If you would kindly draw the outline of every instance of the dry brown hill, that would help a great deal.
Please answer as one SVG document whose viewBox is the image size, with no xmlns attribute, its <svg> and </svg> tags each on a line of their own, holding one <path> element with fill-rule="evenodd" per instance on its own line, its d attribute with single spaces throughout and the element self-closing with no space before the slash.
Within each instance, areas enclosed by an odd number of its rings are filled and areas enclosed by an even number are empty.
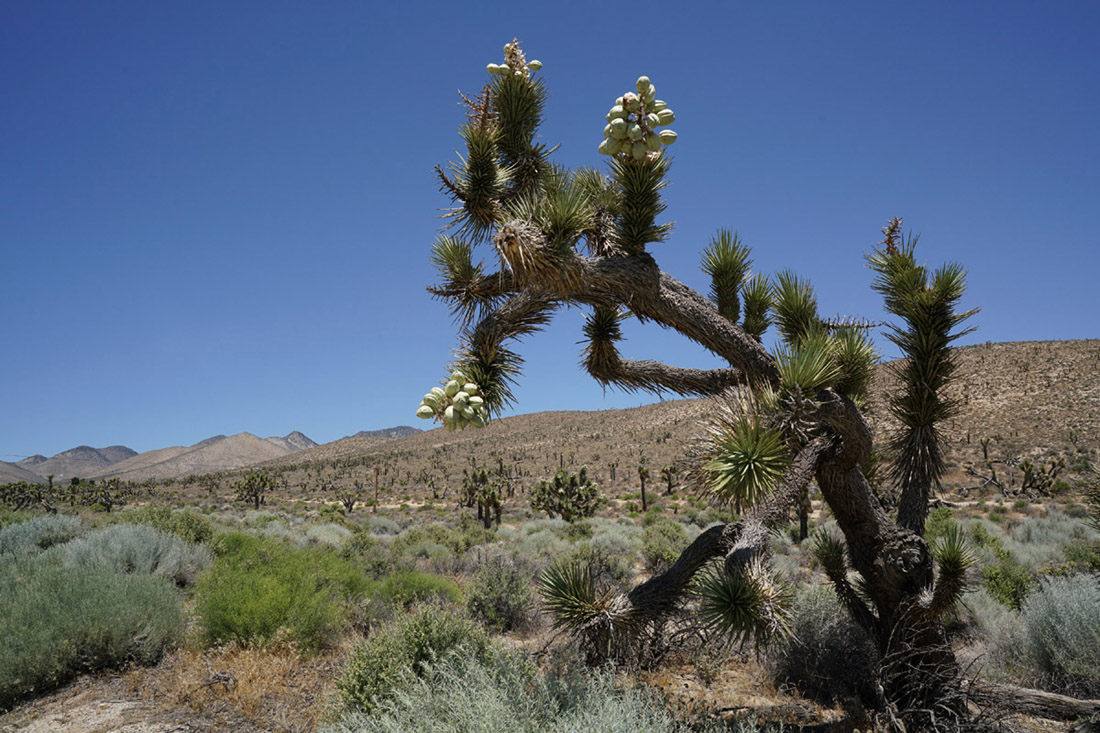
<svg viewBox="0 0 1100 733">
<path fill-rule="evenodd" d="M 108 467 L 137 455 L 136 451 L 124 446 L 111 446 L 101 449 L 97 449 L 83 445 L 54 455 L 48 459 L 40 460 L 42 456 L 34 456 L 21 462 L 21 466 L 41 477 L 53 474 L 57 482 L 76 477 L 86 477 L 100 473 Z"/>
<path fill-rule="evenodd" d="M 244 432 L 212 442 L 206 441 L 191 447 L 175 447 L 149 451 L 117 464 L 107 467 L 95 474 L 89 474 L 90 478 L 118 477 L 130 481 L 141 481 L 149 479 L 167 479 L 199 474 L 216 473 L 255 465 L 289 454 L 290 449 L 248 433 Z"/>
<path fill-rule="evenodd" d="M 22 467 L 12 463 L 4 462 L 0 462 L 0 484 L 7 483 L 23 482 L 38 483 L 46 483 L 46 479 Z"/>
<path fill-rule="evenodd" d="M 627 489 L 638 486 L 638 467 L 644 454 L 651 473 L 650 486 L 661 484 L 660 468 L 671 462 L 683 462 L 687 448 L 701 432 L 700 422 L 714 405 L 709 399 L 667 401 L 632 409 L 585 412 L 546 412 L 495 420 L 485 429 L 450 433 L 440 428 L 398 439 L 350 437 L 271 461 L 269 468 L 283 473 L 291 485 L 307 487 L 334 481 L 343 484 L 357 479 L 372 487 L 374 466 L 380 465 L 383 489 L 411 496 L 431 487 L 458 486 L 463 471 L 476 459 L 480 465 L 506 464 L 524 482 L 532 483 L 562 466 L 575 470 L 584 464 L 605 487 Z M 1024 457 L 1040 463 L 1062 455 L 1068 464 L 1060 476 L 1071 480 L 1087 468 L 1087 460 L 1096 461 L 1100 438 L 1100 340 L 988 344 L 959 348 L 960 378 L 955 390 L 963 404 L 961 413 L 945 431 L 951 468 L 945 487 L 977 486 L 981 481 L 966 471 L 984 469 L 981 439 L 1000 437 L 986 446 L 1007 488 L 1018 488 L 1021 474 L 1017 466 Z M 880 367 L 874 410 L 880 438 L 889 426 L 881 395 L 891 382 L 888 364 Z"/>
</svg>

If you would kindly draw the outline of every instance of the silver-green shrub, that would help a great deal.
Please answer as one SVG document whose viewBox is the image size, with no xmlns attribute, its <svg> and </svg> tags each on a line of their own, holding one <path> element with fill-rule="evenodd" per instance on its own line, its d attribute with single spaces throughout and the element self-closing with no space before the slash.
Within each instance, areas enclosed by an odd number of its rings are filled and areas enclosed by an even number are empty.
<svg viewBox="0 0 1100 733">
<path fill-rule="evenodd" d="M 52 550 L 66 565 L 79 568 L 96 567 L 108 567 L 123 573 L 142 573 L 162 576 L 179 585 L 191 583 L 201 571 L 211 567 L 213 556 L 209 549 L 201 545 L 192 545 L 176 536 L 165 533 L 146 525 L 115 524 L 73 540 Z"/>
<path fill-rule="evenodd" d="M 109 567 L 68 567 L 45 555 L 10 559 L 0 564 L 0 710 L 7 707 L 24 695 L 53 688 L 82 672 L 107 667 L 117 667 L 129 662 L 154 663 L 168 645 L 183 635 L 184 621 L 178 593 L 166 579 L 142 574 L 123 574 Z"/>
<path fill-rule="evenodd" d="M 88 528 L 78 517 L 56 514 L 49 514 L 3 527 L 0 531 L 0 556 L 36 553 L 55 545 L 65 543 L 87 532 Z"/>
<path fill-rule="evenodd" d="M 1035 682 L 1049 689 L 1083 697 L 1100 697 L 1100 578 L 1093 575 L 1081 574 L 1062 577 L 1049 577 L 1041 580 L 1038 589 L 1029 595 L 1018 613 L 1018 630 L 1007 639 L 1013 645 L 1005 650 L 1013 660 L 1031 674 Z"/>
<path fill-rule="evenodd" d="M 770 661 L 769 672 L 778 685 L 791 684 L 809 697 L 828 703 L 858 700 L 863 706 L 873 706 L 877 700 L 873 684 L 877 655 L 873 643 L 840 604 L 832 588 L 820 584 L 807 587 L 793 603 L 792 636 L 776 647 Z"/>
<path fill-rule="evenodd" d="M 405 733 L 409 731 L 430 731 L 437 733 L 677 733 L 703 730 L 678 723 L 655 697 L 642 688 L 619 688 L 611 672 L 579 672 L 563 676 L 540 677 L 522 656 L 501 654 L 485 659 L 456 653 L 425 669 L 421 677 L 408 679 L 370 714 L 352 713 L 328 729 L 327 733 Z M 748 733 L 754 729 L 744 726 L 737 728 L 713 728 Z"/>
</svg>

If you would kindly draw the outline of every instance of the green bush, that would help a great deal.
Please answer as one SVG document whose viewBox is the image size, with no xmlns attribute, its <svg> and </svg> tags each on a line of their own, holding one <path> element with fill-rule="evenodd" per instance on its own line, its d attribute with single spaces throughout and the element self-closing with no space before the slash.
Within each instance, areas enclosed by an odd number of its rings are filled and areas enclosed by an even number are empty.
<svg viewBox="0 0 1100 733">
<path fill-rule="evenodd" d="M 189 544 L 176 536 L 167 534 L 147 525 L 114 524 L 54 548 L 51 552 L 56 553 L 66 565 L 78 567 L 107 566 L 123 573 L 141 573 L 164 576 L 180 586 L 194 581 L 200 571 L 209 568 L 212 562 L 212 553 L 205 546 Z"/>
<path fill-rule="evenodd" d="M 22 696 L 56 687 L 81 672 L 108 667 L 118 667 L 129 662 L 151 663 L 157 660 L 168 645 L 181 636 L 185 625 L 178 594 L 166 579 L 140 574 L 123 574 L 106 567 L 74 568 L 51 562 L 47 556 L 6 561 L 0 568 L 0 709 L 6 708 Z"/>
<path fill-rule="evenodd" d="M 689 544 L 689 538 L 688 533 L 683 524 L 671 518 L 661 518 L 648 524 L 643 531 L 643 554 L 652 569 L 658 571 L 672 564 Z"/>
<path fill-rule="evenodd" d="M 352 561 L 366 573 L 374 578 L 381 578 L 394 571 L 395 567 L 395 560 L 389 548 L 381 541 L 364 529 L 359 529 L 353 533 L 352 538 L 340 548 L 341 556 Z"/>
<path fill-rule="evenodd" d="M 530 581 L 535 575 L 534 567 L 499 553 L 484 559 L 467 592 L 467 608 L 471 616 L 492 630 L 503 632 L 525 629 L 530 623 L 534 608 L 534 599 Z"/>
<path fill-rule="evenodd" d="M 154 506 L 150 505 L 117 514 L 117 519 L 123 522 L 148 525 L 163 532 L 173 534 L 190 543 L 197 544 L 210 542 L 215 535 L 216 525 L 212 520 L 193 509 L 175 509 L 165 506 Z"/>
<path fill-rule="evenodd" d="M 440 524 L 429 524 L 409 527 L 396 537 L 390 545 L 391 551 L 396 555 L 406 554 L 409 549 L 427 541 L 433 542 L 446 547 L 457 556 L 462 555 L 468 547 L 468 539 L 463 532 L 451 529 Z"/>
<path fill-rule="evenodd" d="M 485 631 L 470 621 L 445 608 L 433 605 L 422 605 L 412 614 L 401 619 L 388 628 L 380 630 L 355 648 L 343 676 L 336 682 L 343 703 L 350 708 L 370 712 L 399 689 L 427 671 L 427 665 L 452 653 L 460 653 L 466 658 L 488 661 L 497 653 Z"/>
<path fill-rule="evenodd" d="M 1020 608 L 1020 619 L 1023 629 L 1023 644 L 1019 650 L 1030 667 L 1039 673 L 1039 681 L 1047 688 L 1082 697 L 1094 698 L 1100 696 L 1100 580 L 1090 574 L 1044 579 Z"/>
<path fill-rule="evenodd" d="M 52 546 L 65 543 L 88 531 L 88 527 L 77 517 L 57 514 L 51 514 L 8 525 L 0 529 L 0 556 L 34 553 L 47 549 Z"/>
<path fill-rule="evenodd" d="M 924 536 L 926 541 L 929 542 L 945 537 L 951 529 L 956 523 L 951 508 L 944 506 L 940 506 L 931 509 L 928 513 L 925 525 L 925 531 Z"/>
<path fill-rule="evenodd" d="M 1018 563 L 1013 556 L 1005 551 L 1001 551 L 997 553 L 997 563 L 981 568 L 981 573 L 986 591 L 995 599 L 1006 607 L 1019 610 L 1034 584 L 1034 580 L 1031 573 L 1023 566 Z"/>
<path fill-rule="evenodd" d="M 455 582 L 446 577 L 422 572 L 414 569 L 406 569 L 393 572 L 370 586 L 369 595 L 374 598 L 407 608 L 417 603 L 433 600 L 447 601 L 457 604 L 461 599 L 461 590 Z"/>
<path fill-rule="evenodd" d="M 298 548 L 276 540 L 237 532 L 223 535 L 225 550 L 215 561 L 211 571 L 201 578 L 197 590 L 197 608 L 205 642 L 212 645 L 232 641 L 247 645 L 262 645 L 286 636 L 297 643 L 303 652 L 311 652 L 334 644 L 346 620 L 350 602 L 368 589 L 370 581 L 351 561 L 325 548 Z"/>
</svg>

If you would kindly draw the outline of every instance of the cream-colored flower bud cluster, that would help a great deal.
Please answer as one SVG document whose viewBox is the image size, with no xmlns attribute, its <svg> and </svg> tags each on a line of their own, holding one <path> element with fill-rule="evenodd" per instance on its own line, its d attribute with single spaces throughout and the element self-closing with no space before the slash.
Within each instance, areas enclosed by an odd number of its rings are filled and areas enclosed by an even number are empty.
<svg viewBox="0 0 1100 733">
<path fill-rule="evenodd" d="M 456 370 L 451 375 L 444 387 L 436 387 L 424 396 L 416 414 L 423 419 L 435 418 L 440 420 L 448 430 L 464 429 L 469 426 L 480 428 L 485 426 L 489 414 L 480 386 L 470 380 L 463 372 Z"/>
<path fill-rule="evenodd" d="M 604 129 L 604 139 L 598 148 L 600 153 L 613 156 L 617 155 L 634 160 L 641 160 L 649 156 L 659 155 L 662 147 L 674 143 L 678 134 L 671 130 L 657 130 L 675 121 L 675 115 L 663 100 L 656 99 L 656 89 L 647 76 L 642 76 L 636 81 L 637 92 L 630 92 L 618 98 L 606 117 L 607 124 Z"/>
<path fill-rule="evenodd" d="M 505 64 L 497 64 L 491 63 L 487 65 L 487 71 L 491 74 L 504 76 L 511 75 L 526 77 L 532 72 L 540 71 L 542 67 L 541 61 L 535 60 L 527 61 L 518 43 L 513 42 L 504 46 Z"/>
</svg>

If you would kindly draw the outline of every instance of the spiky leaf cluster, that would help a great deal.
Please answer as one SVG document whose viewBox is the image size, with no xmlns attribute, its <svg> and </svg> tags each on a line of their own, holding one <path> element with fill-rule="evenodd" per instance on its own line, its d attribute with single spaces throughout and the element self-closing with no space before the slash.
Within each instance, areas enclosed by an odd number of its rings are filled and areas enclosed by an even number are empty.
<svg viewBox="0 0 1100 733">
<path fill-rule="evenodd" d="M 657 224 L 656 219 L 666 208 L 659 192 L 667 185 L 666 176 L 671 162 L 665 155 L 653 157 L 647 157 L 640 161 L 625 161 L 617 157 L 613 158 L 610 165 L 613 179 L 619 191 L 619 214 L 615 223 L 615 238 L 618 245 L 626 254 L 638 254 L 644 251 L 647 243 L 663 241 L 671 230 L 671 224 Z"/>
<path fill-rule="evenodd" d="M 931 608 L 934 612 L 942 612 L 951 609 L 961 600 L 962 596 L 969 588 L 967 581 L 967 572 L 978 562 L 978 558 L 960 526 L 956 523 L 952 523 L 945 535 L 932 542 L 931 549 L 938 568 L 938 573 Z"/>
<path fill-rule="evenodd" d="M 739 236 L 726 229 L 720 229 L 715 237 L 711 239 L 702 256 L 702 269 L 711 279 L 710 298 L 722 316 L 734 323 L 739 322 L 741 309 L 740 294 L 749 276 L 752 263 L 749 249 L 742 242 Z"/>
<path fill-rule="evenodd" d="M 758 648 L 771 641 L 791 635 L 791 592 L 783 583 L 779 582 L 773 572 L 761 558 L 755 558 L 743 568 L 731 572 L 722 567 L 716 567 L 702 573 L 696 586 L 701 620 L 713 632 L 732 637 L 737 642 L 743 644 L 751 639 Z"/>
<path fill-rule="evenodd" d="M 518 42 L 514 41 L 505 47 L 505 64 L 490 64 L 488 70 L 493 77 L 476 100 L 467 100 L 469 121 L 459 130 L 467 149 L 450 167 L 450 176 L 437 167 L 442 188 L 456 204 L 449 214 L 462 233 L 475 241 L 483 241 L 500 222 L 504 206 L 512 200 L 537 190 L 548 163 L 549 149 L 535 141 L 547 97 L 545 83 L 532 74 L 542 66 L 538 61 L 527 62 Z"/>
<path fill-rule="evenodd" d="M 790 462 L 787 442 L 779 431 L 765 425 L 758 413 L 723 407 L 709 428 L 702 459 L 703 492 L 729 503 L 751 506 L 770 493 Z"/>
</svg>

